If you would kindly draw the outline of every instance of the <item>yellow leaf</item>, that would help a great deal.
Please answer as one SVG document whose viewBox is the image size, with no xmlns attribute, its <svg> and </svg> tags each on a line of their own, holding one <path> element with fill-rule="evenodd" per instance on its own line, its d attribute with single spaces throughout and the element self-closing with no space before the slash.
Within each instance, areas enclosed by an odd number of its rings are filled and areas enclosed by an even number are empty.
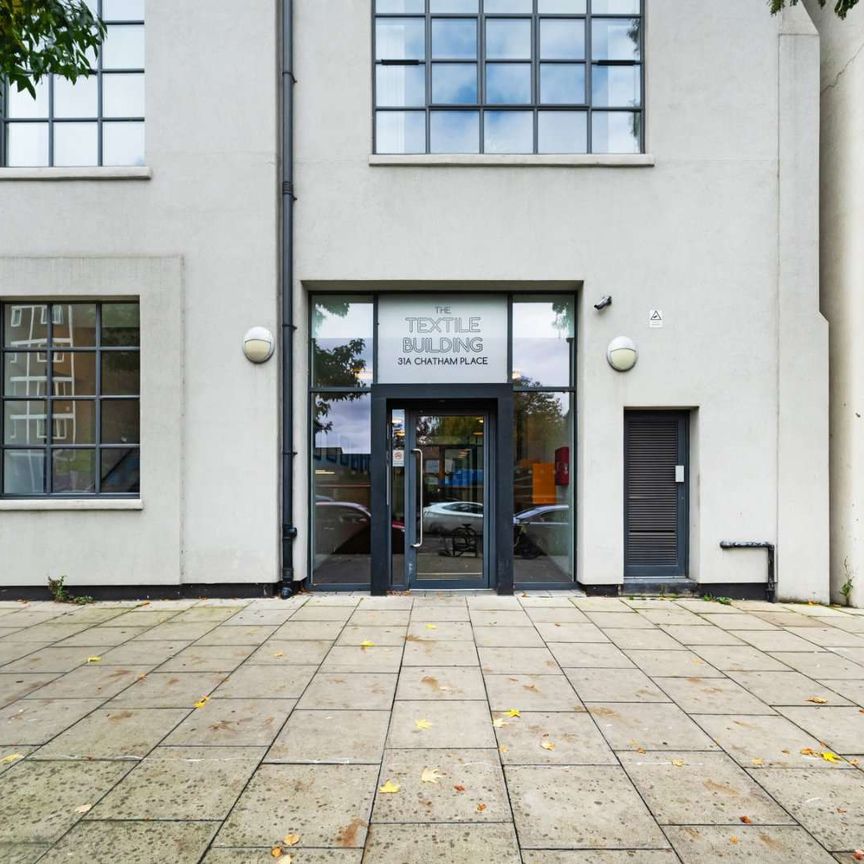
<svg viewBox="0 0 864 864">
<path fill-rule="evenodd" d="M 201 709 L 206 705 L 209 700 L 209 696 L 204 696 L 194 703 L 194 707 L 197 709 Z"/>
<path fill-rule="evenodd" d="M 673 759 L 672 761 L 672 765 L 679 768 L 684 766 L 685 764 L 685 760 L 681 759 Z"/>
<path fill-rule="evenodd" d="M 826 751 L 821 753 L 821 758 L 828 762 L 834 763 L 842 761 L 838 755 L 830 751 Z"/>
<path fill-rule="evenodd" d="M 740 842 L 738 837 L 734 835 L 730 837 L 729 842 L 734 845 L 736 845 Z"/>
<path fill-rule="evenodd" d="M 505 716 L 513 718 L 521 717 L 521 713 L 520 713 L 519 709 L 512 708 L 505 712 Z"/>
<path fill-rule="evenodd" d="M 548 751 L 553 751 L 557 745 L 551 741 L 546 740 L 542 742 L 540 746 L 544 749 Z"/>
<path fill-rule="evenodd" d="M 499 748 L 499 752 L 504 753 L 505 753 L 509 752 L 509 748 L 505 745 L 501 745 Z"/>
<path fill-rule="evenodd" d="M 478 812 L 482 812 L 486 810 L 488 806 L 484 803 L 478 803 L 476 807 L 476 811 Z"/>
<path fill-rule="evenodd" d="M 801 755 L 814 757 L 818 755 L 813 749 L 814 748 L 806 747 L 800 750 Z"/>
<path fill-rule="evenodd" d="M 292 833 L 286 835 L 283 839 L 283 844 L 290 847 L 297 845 L 301 838 L 299 834 Z"/>
<path fill-rule="evenodd" d="M 386 794 L 393 794 L 397 793 L 401 790 L 401 786 L 399 784 L 395 783 L 388 779 L 380 788 L 379 786 L 379 792 Z"/>
<path fill-rule="evenodd" d="M 437 784 L 441 776 L 442 776 L 438 770 L 434 768 L 424 768 L 421 774 L 421 781 L 425 783 L 430 783 Z"/>
<path fill-rule="evenodd" d="M 503 718 L 498 717 L 493 720 L 493 726 L 497 728 L 501 728 L 509 724 Z"/>
<path fill-rule="evenodd" d="M 89 804 L 85 804 L 80 806 L 74 811 L 79 814 L 84 814 L 90 811 L 93 805 Z"/>
<path fill-rule="evenodd" d="M 88 657 L 86 662 L 89 664 L 96 663 L 100 662 L 102 658 L 100 657 L 102 656 L 91 656 L 89 657 Z"/>
<path fill-rule="evenodd" d="M 765 764 L 763 759 L 758 757 L 751 760 L 754 767 L 760 767 L 765 765 L 763 764 Z"/>
<path fill-rule="evenodd" d="M 743 815 L 739 817 L 740 821 L 744 824 L 752 824 L 752 818 L 746 815 Z"/>
<path fill-rule="evenodd" d="M 425 719 L 420 719 L 415 721 L 415 725 L 417 729 L 422 730 L 426 730 L 431 728 L 432 726 L 431 722 Z"/>
<path fill-rule="evenodd" d="M 374 647 L 375 643 L 371 641 L 367 640 L 365 640 L 361 643 L 360 647 L 363 649 L 369 648 L 370 647 Z"/>
<path fill-rule="evenodd" d="M 271 857 L 276 858 L 281 858 L 283 855 L 283 851 L 280 846 L 276 845 L 271 850 Z"/>
<path fill-rule="evenodd" d="M 826 698 L 818 696 L 812 696 L 807 699 L 807 701 L 816 704 L 825 704 L 829 701 Z"/>
<path fill-rule="evenodd" d="M 6 756 L 0 759 L 0 764 L 9 764 L 24 758 L 22 753 L 14 753 Z"/>
<path fill-rule="evenodd" d="M 433 630 L 434 630 L 438 629 L 436 624 L 432 623 L 428 623 L 425 625 L 426 629 Z"/>
<path fill-rule="evenodd" d="M 273 658 L 277 658 L 285 656 L 285 652 L 280 650 L 273 653 Z"/>
</svg>

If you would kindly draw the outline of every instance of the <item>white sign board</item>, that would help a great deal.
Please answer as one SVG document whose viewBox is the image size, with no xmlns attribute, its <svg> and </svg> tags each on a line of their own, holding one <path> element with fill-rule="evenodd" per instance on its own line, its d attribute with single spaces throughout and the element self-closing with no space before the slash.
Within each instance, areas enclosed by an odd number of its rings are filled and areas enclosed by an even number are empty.
<svg viewBox="0 0 864 864">
<path fill-rule="evenodd" d="M 498 296 L 468 295 L 431 295 L 407 296 L 388 295 L 380 297 L 378 305 L 377 380 L 381 383 L 506 383 L 510 379 L 507 364 L 508 331 L 507 298 Z"/>
<path fill-rule="evenodd" d="M 649 318 L 648 320 L 649 328 L 663 328 L 663 314 L 662 310 L 656 309 L 651 309 L 649 312 Z"/>
</svg>

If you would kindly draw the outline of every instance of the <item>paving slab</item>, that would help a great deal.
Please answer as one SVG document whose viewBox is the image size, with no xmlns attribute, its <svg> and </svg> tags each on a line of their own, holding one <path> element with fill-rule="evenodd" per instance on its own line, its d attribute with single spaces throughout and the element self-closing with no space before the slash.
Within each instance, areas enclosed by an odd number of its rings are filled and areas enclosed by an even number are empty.
<svg viewBox="0 0 864 864">
<path fill-rule="evenodd" d="M 718 627 L 732 631 L 755 630 L 771 630 L 776 629 L 775 625 L 755 615 L 743 613 L 737 613 L 733 614 L 705 614 L 701 616 L 705 621 Z"/>
<path fill-rule="evenodd" d="M 403 626 L 408 625 L 410 616 L 410 609 L 391 609 L 388 603 L 388 608 L 375 609 L 363 605 L 351 614 L 347 623 L 354 626 Z"/>
<path fill-rule="evenodd" d="M 0 671 L 5 671 L 6 664 L 42 649 L 48 647 L 48 643 L 15 643 L 7 641 L 0 641 Z"/>
<path fill-rule="evenodd" d="M 270 847 L 265 848 L 212 848 L 202 860 L 202 864 L 272 864 L 273 858 Z M 291 864 L 361 864 L 363 849 L 350 850 L 342 849 L 299 849 L 293 848 L 290 853 L 292 857 Z"/>
<path fill-rule="evenodd" d="M 837 689 L 815 681 L 796 671 L 762 671 L 730 672 L 729 676 L 761 700 L 772 706 L 813 704 L 812 699 L 824 699 L 831 704 L 847 704 Z M 841 684 L 845 682 L 831 682 L 835 684 Z"/>
<path fill-rule="evenodd" d="M 529 617 L 534 624 L 545 623 L 589 623 L 589 618 L 582 612 L 569 604 L 565 607 L 551 606 L 530 606 L 525 609 Z"/>
<path fill-rule="evenodd" d="M 147 628 L 111 626 L 90 626 L 86 629 L 57 643 L 59 647 L 89 646 L 94 647 L 111 647 L 119 645 L 141 634 Z"/>
<path fill-rule="evenodd" d="M 146 642 L 153 641 L 187 641 L 199 639 L 216 627 L 218 622 L 214 621 L 208 622 L 190 622 L 176 623 L 170 621 L 145 630 L 135 637 L 138 641 Z"/>
<path fill-rule="evenodd" d="M 648 676 L 638 669 L 590 669 L 567 668 L 564 672 L 580 698 L 584 702 L 670 702 L 669 696 L 656 686 Z"/>
<path fill-rule="evenodd" d="M 167 640 L 139 641 L 135 640 L 112 648 L 102 650 L 101 655 L 103 665 L 129 665 L 157 667 L 193 643 L 185 640 Z"/>
<path fill-rule="evenodd" d="M 417 667 L 403 667 L 400 673 L 395 698 L 399 700 L 486 700 L 485 685 L 479 667 L 426 666 Z"/>
<path fill-rule="evenodd" d="M 618 648 L 610 643 L 604 644 L 582 643 L 557 643 L 551 642 L 547 644 L 553 655 L 562 667 L 583 668 L 635 668 L 635 664 Z"/>
<path fill-rule="evenodd" d="M 545 643 L 537 629 L 525 627 L 473 626 L 473 633 L 474 639 L 478 647 L 543 647 Z M 557 626 L 541 624 L 540 627 Z M 561 625 L 562 628 L 571 625 Z"/>
<path fill-rule="evenodd" d="M 82 817 L 81 806 L 93 805 L 132 768 L 132 763 L 120 761 L 75 761 L 43 762 L 27 760 L 17 764 L 3 775 L 0 799 L 0 843 L 53 843 L 66 833 Z"/>
<path fill-rule="evenodd" d="M 413 824 L 409 825 L 377 824 L 371 826 L 363 860 L 364 864 L 428 864 L 435 861 L 450 864 L 521 864 L 518 844 L 512 824 L 450 824 Z"/>
<path fill-rule="evenodd" d="M 658 677 L 653 680 L 676 704 L 689 714 L 775 714 L 773 709 L 734 681 L 725 678 L 701 677 L 677 678 L 664 678 Z"/>
<path fill-rule="evenodd" d="M 521 712 L 520 717 L 509 717 L 503 712 L 497 712 L 494 716 L 498 724 L 495 728 L 501 762 L 506 765 L 618 765 L 614 754 L 598 730 L 591 716 L 584 710 L 580 712 Z"/>
<path fill-rule="evenodd" d="M 51 847 L 46 844 L 42 845 L 36 844 L 14 844 L 0 843 L 0 860 L 7 864 L 33 864 Z"/>
<path fill-rule="evenodd" d="M 526 850 L 523 854 L 523 864 L 680 864 L 680 860 L 670 848 L 664 850 L 572 850 L 568 851 L 534 850 Z"/>
<path fill-rule="evenodd" d="M 178 653 L 158 667 L 158 671 L 167 672 L 233 672 L 255 649 L 255 645 L 200 645 L 196 643 Z"/>
<path fill-rule="evenodd" d="M 741 640 L 762 651 L 769 652 L 798 652 L 802 651 L 809 652 L 821 650 L 820 646 L 788 630 L 731 630 L 730 632 Z M 803 628 L 807 630 L 816 628 Z"/>
<path fill-rule="evenodd" d="M 0 746 L 18 744 L 37 746 L 45 743 L 103 704 L 101 699 L 21 699 L 0 709 Z"/>
<path fill-rule="evenodd" d="M 820 627 L 822 625 L 818 619 L 809 618 L 797 613 L 787 610 L 783 607 L 778 605 L 775 611 L 757 611 L 752 613 L 757 617 L 778 627 Z"/>
<path fill-rule="evenodd" d="M 108 707 L 167 708 L 179 708 L 192 709 L 196 702 L 209 695 L 225 680 L 227 673 L 198 673 L 194 672 L 176 673 L 151 672 L 141 678 L 111 700 Z"/>
<path fill-rule="evenodd" d="M 408 626 L 362 626 L 346 625 L 341 631 L 335 644 L 340 646 L 359 645 L 365 642 L 371 642 L 377 646 L 403 646 Z"/>
<path fill-rule="evenodd" d="M 247 604 L 238 604 L 232 605 L 230 601 L 226 604 L 199 604 L 181 612 L 172 619 L 172 623 L 220 623 L 229 619 L 245 608 Z"/>
<path fill-rule="evenodd" d="M 297 707 L 301 709 L 346 710 L 389 710 L 393 701 L 398 675 L 379 673 L 329 673 L 319 672 L 312 680 L 305 691 Z"/>
<path fill-rule="evenodd" d="M 280 641 L 306 641 L 337 640 L 345 624 L 339 621 L 316 621 L 304 620 L 298 621 L 293 618 L 277 629 L 271 638 L 271 642 Z"/>
<path fill-rule="evenodd" d="M 587 611 L 587 616 L 590 621 L 604 630 L 616 629 L 646 629 L 650 630 L 657 629 L 657 625 L 634 610 L 627 609 L 626 611 L 616 611 L 612 612 L 602 611 Z"/>
<path fill-rule="evenodd" d="M 406 641 L 403 658 L 403 666 L 449 665 L 456 666 L 472 666 L 479 665 L 479 661 L 476 648 L 473 641 L 456 641 L 450 642 L 414 637 Z"/>
<path fill-rule="evenodd" d="M 505 766 L 505 772 L 521 848 L 529 849 L 617 848 L 621 849 L 664 848 L 668 843 L 622 768 L 611 766 L 584 766 L 575 771 L 569 766 L 541 766 Z"/>
<path fill-rule="evenodd" d="M 438 822 L 455 823 L 507 822 L 512 818 L 500 762 L 496 750 L 455 749 L 394 749 L 385 751 L 380 777 L 383 784 L 389 781 L 401 787 L 397 794 L 377 792 L 372 813 L 372 823 Z"/>
<path fill-rule="evenodd" d="M 163 742 L 168 745 L 185 746 L 270 746 L 296 703 L 292 700 L 278 699 L 211 699 L 199 709 L 193 709 Z"/>
<path fill-rule="evenodd" d="M 58 675 L 50 673 L 37 674 L 33 673 L 1 673 L 0 678 L 0 706 L 4 706 L 37 691 L 54 680 Z"/>
<path fill-rule="evenodd" d="M 410 639 L 420 639 L 426 641 L 473 641 L 472 624 L 468 622 L 429 622 L 414 621 L 407 628 L 407 634 Z"/>
<path fill-rule="evenodd" d="M 590 703 L 586 706 L 609 744 L 614 751 L 625 750 L 716 750 L 718 746 L 677 706 L 671 703 L 609 704 Z"/>
<path fill-rule="evenodd" d="M 491 626 L 514 627 L 524 626 L 533 628 L 534 624 L 525 612 L 520 609 L 504 609 L 492 610 L 469 607 L 471 623 L 476 626 Z"/>
<path fill-rule="evenodd" d="M 788 668 L 774 656 L 761 651 L 751 646 L 696 646 L 693 650 L 706 661 L 716 668 L 724 672 L 735 671 L 783 671 Z"/>
<path fill-rule="evenodd" d="M 818 681 L 823 681 L 829 679 L 837 679 L 864 680 L 864 666 L 858 664 L 835 653 L 826 651 L 819 653 L 789 652 L 773 653 L 772 657 L 786 666 L 801 672 Z"/>
<path fill-rule="evenodd" d="M 223 625 L 232 626 L 262 625 L 269 626 L 283 624 L 295 614 L 298 608 L 262 607 L 249 606 L 225 621 Z"/>
<path fill-rule="evenodd" d="M 308 603 L 298 610 L 290 620 L 281 627 L 286 627 L 292 623 L 298 622 L 329 622 L 334 625 L 344 625 L 354 613 L 354 606 L 343 606 L 314 604 Z"/>
<path fill-rule="evenodd" d="M 434 606 L 428 605 L 418 606 L 416 600 L 410 618 L 410 623 L 425 622 L 466 622 L 470 621 L 467 604 L 457 604 L 442 606 Z"/>
<path fill-rule="evenodd" d="M 282 666 L 289 668 L 295 665 L 319 665 L 332 647 L 333 641 L 302 641 L 270 639 L 251 654 L 245 662 L 246 665 Z"/>
<path fill-rule="evenodd" d="M 119 860 L 152 864 L 197 864 L 215 833 L 218 826 L 216 822 L 108 822 L 86 821 L 76 825 L 51 853 L 51 857 L 66 864 L 90 864 Z"/>
<path fill-rule="evenodd" d="M 567 643 L 606 643 L 610 641 L 601 628 L 594 623 L 550 622 L 541 622 L 536 625 L 537 632 L 548 643 L 556 642 Z"/>
<path fill-rule="evenodd" d="M 754 826 L 740 825 L 736 827 L 699 825 L 687 827 L 667 827 L 665 832 L 683 864 L 706 864 L 706 862 L 721 861 L 731 864 L 786 864 L 793 861 L 797 864 L 835 864 L 832 856 L 800 827 L 776 826 Z"/>
<path fill-rule="evenodd" d="M 510 709 L 549 711 L 569 711 L 580 710 L 584 707 L 564 674 L 556 675 L 485 675 L 489 704 L 493 711 L 506 711 Z"/>
<path fill-rule="evenodd" d="M 232 626 L 227 623 L 216 627 L 197 640 L 196 646 L 225 645 L 260 645 L 265 641 L 277 630 L 277 626 L 264 626 L 246 625 Z"/>
<path fill-rule="evenodd" d="M 838 681 L 827 680 L 823 682 L 832 691 L 864 708 L 864 679 L 860 680 L 836 680 Z M 836 702 L 833 698 L 829 701 Z"/>
<path fill-rule="evenodd" d="M 864 712 L 856 706 L 846 707 L 819 706 L 809 707 L 782 707 L 778 709 L 780 713 L 837 753 L 854 754 L 861 752 L 864 747 Z"/>
<path fill-rule="evenodd" d="M 650 608 L 642 610 L 638 613 L 654 624 L 669 626 L 697 626 L 707 627 L 711 623 L 688 609 L 674 608 Z"/>
<path fill-rule="evenodd" d="M 251 665 L 245 664 L 228 675 L 227 679 L 212 692 L 213 698 L 252 699 L 298 699 L 319 667 L 312 665 L 297 665 L 274 668 L 268 665 Z"/>
<path fill-rule="evenodd" d="M 108 624 L 119 628 L 140 627 L 152 627 L 165 622 L 177 616 L 184 610 L 176 608 L 152 609 L 148 608 L 135 609 L 127 611 L 121 610 L 106 610 L 114 613 L 109 616 Z M 93 613 L 99 609 L 92 609 Z"/>
<path fill-rule="evenodd" d="M 488 705 L 485 701 L 396 701 L 393 706 L 387 743 L 387 748 L 495 748 L 496 742 Z"/>
<path fill-rule="evenodd" d="M 149 666 L 103 666 L 98 663 L 77 668 L 63 676 L 56 678 L 37 690 L 33 690 L 28 696 L 41 699 L 80 698 L 83 694 L 90 698 L 108 699 L 124 690 L 149 672 Z"/>
<path fill-rule="evenodd" d="M 363 848 L 379 770 L 378 766 L 356 765 L 278 765 L 264 764 L 255 773 L 214 841 L 214 846 L 249 846 L 259 844 L 267 838 L 272 843 L 289 833 L 297 833 L 301 838 L 297 848 Z"/>
<path fill-rule="evenodd" d="M 629 628 L 621 629 L 605 628 L 604 633 L 614 644 L 623 649 L 668 650 L 686 650 L 685 646 L 658 628 L 652 629 Z"/>
<path fill-rule="evenodd" d="M 35 674 L 42 673 L 48 674 L 52 673 L 59 674 L 68 672 L 82 665 L 86 665 L 89 657 L 102 655 L 101 650 L 95 651 L 85 647 L 77 647 L 47 646 L 7 664 L 2 669 L 3 674 L 19 672 Z"/>
<path fill-rule="evenodd" d="M 660 825 L 717 824 L 742 825 L 742 818 L 751 820 L 753 824 L 794 824 L 794 822 L 749 775 L 724 753 L 674 751 L 667 753 L 619 753 L 621 764 Z"/>
<path fill-rule="evenodd" d="M 713 666 L 703 657 L 696 653 L 705 650 L 738 650 L 733 647 L 727 648 L 723 647 L 715 649 L 698 647 L 693 650 L 682 650 L 678 651 L 627 649 L 624 653 L 636 665 L 649 675 L 653 677 L 722 677 L 723 673 Z"/>
<path fill-rule="evenodd" d="M 537 674 L 560 674 L 561 668 L 547 647 L 483 647 L 478 649 L 482 672 L 493 674 L 516 673 Z"/>
<path fill-rule="evenodd" d="M 39 624 L 21 629 L 5 639 L 11 641 L 28 643 L 35 642 L 55 643 L 68 638 L 88 628 L 90 625 L 86 623 L 71 624 L 49 621 Z"/>
<path fill-rule="evenodd" d="M 297 709 L 291 714 L 267 754 L 265 762 L 361 764 L 380 764 L 390 719 L 389 711 L 364 711 L 360 710 L 342 711 L 302 710 Z"/>
<path fill-rule="evenodd" d="M 87 815 L 85 819 L 108 820 L 221 820 L 226 817 L 265 753 L 265 748 L 229 747 L 157 747 L 113 788 Z"/>
<path fill-rule="evenodd" d="M 713 626 L 668 625 L 660 625 L 661 629 L 670 636 L 686 646 L 699 645 L 738 645 L 743 644 L 742 640 L 730 632 Z"/>
<path fill-rule="evenodd" d="M 337 646 L 332 648 L 321 665 L 321 670 L 328 672 L 383 672 L 398 673 L 401 665 L 403 650 L 402 646 L 391 646 L 375 645 L 369 646 L 347 645 Z"/>
</svg>

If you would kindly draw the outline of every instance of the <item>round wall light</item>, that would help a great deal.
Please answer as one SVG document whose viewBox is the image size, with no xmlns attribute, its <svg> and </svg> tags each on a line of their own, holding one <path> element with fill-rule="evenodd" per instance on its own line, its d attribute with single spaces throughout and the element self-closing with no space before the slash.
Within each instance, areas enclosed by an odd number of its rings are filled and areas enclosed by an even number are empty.
<svg viewBox="0 0 864 864">
<path fill-rule="evenodd" d="M 609 343 L 606 355 L 609 365 L 618 372 L 626 372 L 631 370 L 635 366 L 638 359 L 638 350 L 633 340 L 627 337 L 619 336 L 614 339 Z"/>
<path fill-rule="evenodd" d="M 274 352 L 274 337 L 270 330 L 264 327 L 252 327 L 245 335 L 243 341 L 243 350 L 244 354 L 249 361 L 258 364 L 263 363 L 270 359 Z"/>
</svg>

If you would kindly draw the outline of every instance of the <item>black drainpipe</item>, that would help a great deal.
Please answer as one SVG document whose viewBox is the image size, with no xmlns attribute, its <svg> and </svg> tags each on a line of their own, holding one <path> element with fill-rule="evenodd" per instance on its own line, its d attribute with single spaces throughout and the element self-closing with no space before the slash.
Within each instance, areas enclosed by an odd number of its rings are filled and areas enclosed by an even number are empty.
<svg viewBox="0 0 864 864">
<path fill-rule="evenodd" d="M 281 320 L 282 394 L 281 429 L 282 517 L 281 568 L 280 596 L 284 599 L 291 597 L 294 591 L 293 544 L 298 530 L 294 524 L 294 494 L 293 465 L 295 456 L 293 426 L 293 352 L 295 327 L 293 317 L 293 207 L 295 199 L 293 192 L 293 87 L 295 83 L 293 72 L 293 0 L 282 0 L 281 11 L 282 36 L 281 55 L 281 230 Z"/>
</svg>

